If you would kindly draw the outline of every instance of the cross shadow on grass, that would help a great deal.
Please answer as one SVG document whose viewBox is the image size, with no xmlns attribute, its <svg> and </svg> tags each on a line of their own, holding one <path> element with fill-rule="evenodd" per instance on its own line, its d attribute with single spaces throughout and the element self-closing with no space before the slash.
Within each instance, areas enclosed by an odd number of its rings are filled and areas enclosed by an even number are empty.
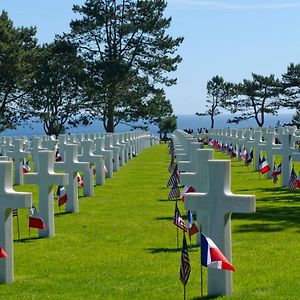
<svg viewBox="0 0 300 300">
<path fill-rule="evenodd" d="M 63 211 L 65 212 L 58 212 L 54 214 L 54 216 L 59 217 L 64 215 L 71 214 L 71 212 L 67 212 Z"/>
<path fill-rule="evenodd" d="M 216 299 L 221 296 L 207 296 L 207 295 L 202 297 L 198 296 L 200 297 L 194 297 L 190 299 L 192 300 L 196 300 L 211 299 Z"/>
<path fill-rule="evenodd" d="M 160 248 L 149 248 L 144 250 L 146 250 L 150 252 L 151 254 L 164 253 L 170 253 L 181 252 L 182 249 L 181 246 L 180 247 L 172 248 L 158 247 Z M 199 251 L 199 246 L 195 245 L 190 245 L 192 246 L 188 246 L 188 251 L 190 252 L 194 252 Z"/>
<path fill-rule="evenodd" d="M 14 242 L 19 243 L 31 243 L 35 241 L 36 240 L 38 240 L 46 237 L 42 237 L 34 236 L 36 237 L 27 238 L 15 239 Z"/>
<path fill-rule="evenodd" d="M 233 219 L 254 221 L 250 224 L 246 224 L 239 226 L 236 230 L 239 232 L 272 232 L 281 231 L 289 228 L 294 227 L 300 226 L 300 207 L 293 206 L 289 207 L 265 207 L 257 209 L 256 213 L 250 214 L 233 214 Z"/>
</svg>

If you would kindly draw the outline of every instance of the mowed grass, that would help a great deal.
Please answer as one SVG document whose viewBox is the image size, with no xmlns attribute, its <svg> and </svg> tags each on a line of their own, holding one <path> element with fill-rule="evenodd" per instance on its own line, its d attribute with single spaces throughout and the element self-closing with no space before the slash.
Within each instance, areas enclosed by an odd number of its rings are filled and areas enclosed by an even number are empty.
<svg viewBox="0 0 300 300">
<path fill-rule="evenodd" d="M 60 214 L 56 206 L 55 225 L 55 237 L 51 239 L 37 239 L 37 230 L 31 229 L 31 239 L 28 239 L 28 209 L 20 210 L 20 227 L 21 241 L 18 240 L 16 218 L 14 218 L 14 251 L 15 279 L 13 284 L 0 285 L 0 299 L 183 299 L 183 288 L 179 278 L 179 272 L 181 249 L 177 247 L 177 231 L 173 223 L 175 201 L 167 201 L 169 189 L 165 185 L 170 175 L 167 171 L 169 160 L 167 147 L 164 143 L 144 150 L 139 156 L 129 161 L 115 173 L 112 179 L 107 179 L 105 185 L 96 187 L 94 198 L 80 197 L 79 202 L 80 213 L 74 214 Z M 273 187 L 272 180 L 268 180 L 254 172 L 252 167 L 246 167 L 234 158 L 231 165 L 232 192 L 239 194 L 256 194 L 257 212 L 252 214 L 232 214 L 232 245 L 233 261 L 236 271 L 233 275 L 233 299 L 298 299 L 300 294 L 299 247 L 299 232 L 300 217 L 299 192 L 291 193 L 285 188 Z M 187 299 L 200 299 L 200 252 L 193 239 L 189 252 L 192 270 L 187 287 Z M 33 191 L 33 202 L 37 204 L 37 187 L 28 185 L 14 188 L 19 191 Z M 223 153 L 215 152 L 215 159 L 228 159 Z M 182 215 L 186 215 L 182 202 L 177 202 Z M 204 269 L 204 295 L 206 295 L 206 269 Z M 183 234 L 179 231 L 180 245 Z"/>
</svg>

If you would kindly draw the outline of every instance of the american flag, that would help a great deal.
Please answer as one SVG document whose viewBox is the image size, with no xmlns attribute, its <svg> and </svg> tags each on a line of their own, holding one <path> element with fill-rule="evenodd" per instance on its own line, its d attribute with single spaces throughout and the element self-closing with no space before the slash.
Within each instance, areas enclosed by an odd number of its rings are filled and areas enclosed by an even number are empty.
<svg viewBox="0 0 300 300">
<path fill-rule="evenodd" d="M 177 168 L 177 166 L 175 166 L 174 170 L 171 175 L 167 183 L 167 187 L 173 186 L 174 185 L 174 181 L 175 182 L 179 183 L 180 181 L 179 174 Z"/>
<path fill-rule="evenodd" d="M 175 225 L 185 231 L 187 231 L 187 228 L 184 221 L 181 216 L 180 212 L 177 205 L 177 201 L 176 201 L 174 214 L 173 223 Z"/>
<path fill-rule="evenodd" d="M 172 187 L 172 188 L 169 193 L 168 198 L 169 200 L 173 199 L 177 199 L 180 198 L 181 194 L 180 196 L 180 190 L 178 186 L 178 183 L 175 181 Z"/>
<path fill-rule="evenodd" d="M 296 182 L 297 176 L 293 167 L 290 175 L 290 176 L 288 185 L 290 190 L 290 191 L 294 191 L 296 187 Z"/>
<path fill-rule="evenodd" d="M 191 269 L 190 264 L 188 251 L 186 239 L 185 234 L 184 232 L 183 237 L 183 242 L 181 256 L 180 275 L 180 279 L 183 285 L 185 286 L 187 283 L 190 275 Z"/>
</svg>

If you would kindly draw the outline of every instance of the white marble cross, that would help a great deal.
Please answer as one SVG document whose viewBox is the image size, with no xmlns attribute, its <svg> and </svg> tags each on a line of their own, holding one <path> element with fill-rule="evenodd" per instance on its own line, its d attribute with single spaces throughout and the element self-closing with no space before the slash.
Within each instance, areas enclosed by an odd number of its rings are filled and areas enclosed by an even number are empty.
<svg viewBox="0 0 300 300">
<path fill-rule="evenodd" d="M 34 173 L 29 173 L 25 174 L 24 178 L 25 184 L 34 184 L 38 185 L 39 212 L 40 217 L 42 218 L 47 228 L 44 230 L 39 229 L 39 237 L 54 237 L 54 202 L 53 191 L 54 185 L 66 185 L 68 182 L 68 174 L 56 173 L 54 171 L 54 151 L 48 151 L 40 150 L 38 153 L 39 169 Z"/>
<path fill-rule="evenodd" d="M 32 193 L 14 192 L 12 185 L 12 161 L 1 161 L 0 164 L 0 245 L 4 250 L 7 253 L 8 257 L 0 260 L 0 281 L 4 283 L 12 283 L 14 271 L 13 270 L 13 233 L 12 210 L 14 208 L 30 208 L 32 204 Z"/>
<path fill-rule="evenodd" d="M 113 134 L 113 145 L 114 147 L 118 147 L 119 149 L 119 162 L 120 166 L 123 166 L 125 162 L 125 146 L 124 144 L 120 144 L 120 135 L 118 134 Z"/>
<path fill-rule="evenodd" d="M 40 137 L 34 136 L 36 137 L 32 137 L 31 142 L 30 148 L 31 156 L 33 161 L 34 167 L 34 171 L 38 170 L 39 166 L 39 161 L 38 152 L 41 150 L 47 150 L 47 149 L 42 147 L 41 144 L 42 141 Z"/>
<path fill-rule="evenodd" d="M 94 141 L 90 140 L 83 140 L 81 143 L 82 151 L 82 155 L 78 155 L 78 161 L 85 162 L 89 162 L 90 164 L 90 168 L 89 170 L 84 172 L 83 174 L 84 182 L 84 189 L 83 187 L 84 196 L 92 196 L 94 195 L 93 180 L 94 176 L 93 175 L 93 164 L 95 164 L 96 176 L 96 185 L 103 185 L 105 184 L 104 161 L 104 157 L 101 155 L 96 155 L 93 153 Z"/>
<path fill-rule="evenodd" d="M 68 200 L 66 203 L 66 207 L 65 211 L 69 213 L 71 212 L 76 213 L 79 211 L 78 198 L 78 192 L 77 173 L 80 172 L 88 171 L 90 167 L 88 162 L 78 162 L 78 144 L 66 144 L 64 154 L 64 162 L 56 162 L 54 165 L 54 171 L 65 171 L 68 175 L 69 181 L 66 187 L 66 192 L 68 196 Z"/>
<path fill-rule="evenodd" d="M 27 158 L 30 156 L 30 152 L 25 152 L 24 149 L 24 141 L 21 139 L 14 139 L 13 142 L 14 147 L 12 151 L 7 151 L 7 156 L 12 157 L 10 158 L 14 159 L 15 164 L 14 175 L 14 183 L 17 185 L 22 185 L 23 183 L 23 173 L 22 169 L 23 163 L 23 159 Z"/>
<path fill-rule="evenodd" d="M 105 164 L 107 171 L 106 177 L 111 178 L 113 177 L 113 151 L 111 150 L 106 150 L 104 147 L 105 142 L 105 138 L 104 137 L 100 137 L 95 139 L 95 154 L 98 155 L 102 155 L 104 156 Z"/>
<path fill-rule="evenodd" d="M 113 136 L 110 134 L 106 134 L 105 139 L 105 150 L 112 150 L 113 152 L 113 171 L 118 171 L 120 166 L 119 159 L 120 152 L 120 148 L 115 146 L 113 146 Z"/>
<path fill-rule="evenodd" d="M 255 212 L 255 195 L 236 195 L 232 193 L 230 188 L 231 180 L 230 160 L 210 160 L 208 164 L 208 174 L 209 187 L 207 193 L 190 193 L 185 196 L 185 207 L 187 210 L 196 211 L 196 213 L 206 213 L 207 217 L 207 225 L 202 227 L 207 229 L 206 233 L 203 229 L 203 233 L 212 239 L 216 243 L 227 259 L 231 262 L 231 213 L 246 213 Z M 232 293 L 232 273 L 227 271 L 212 269 L 208 269 L 208 295 L 225 295 L 230 296 Z"/>
<path fill-rule="evenodd" d="M 190 146 L 191 150 L 191 154 L 189 160 L 185 161 L 184 161 L 177 159 L 177 164 L 179 172 L 180 171 L 189 172 L 194 172 L 197 166 L 196 160 L 197 162 L 197 149 L 203 148 L 203 144 L 201 143 L 195 142 L 191 142 Z"/>
<path fill-rule="evenodd" d="M 195 166 L 195 172 L 189 172 L 181 173 L 180 177 L 181 183 L 187 186 L 192 186 L 196 192 L 207 193 L 209 188 L 208 175 L 208 162 L 213 159 L 213 155 L 214 151 L 211 149 L 197 149 L 196 152 L 196 161 L 194 162 Z M 196 222 L 198 229 L 202 223 L 202 226 L 204 231 L 206 230 L 207 222 L 205 222 L 207 215 L 201 210 L 197 212 L 192 210 L 193 214 L 196 214 Z M 200 244 L 201 238 L 200 231 L 197 234 L 197 244 Z"/>
</svg>

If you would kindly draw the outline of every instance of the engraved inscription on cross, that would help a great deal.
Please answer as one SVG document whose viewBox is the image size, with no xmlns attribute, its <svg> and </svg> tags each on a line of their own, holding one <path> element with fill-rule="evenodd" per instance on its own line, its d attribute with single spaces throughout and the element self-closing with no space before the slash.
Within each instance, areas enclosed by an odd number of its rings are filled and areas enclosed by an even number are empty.
<svg viewBox="0 0 300 300">
<path fill-rule="evenodd" d="M 25 184 L 34 184 L 38 185 L 39 212 L 40 217 L 43 219 L 47 229 L 43 230 L 39 229 L 39 237 L 54 237 L 54 200 L 53 191 L 54 185 L 66 185 L 68 182 L 68 175 L 60 173 L 60 174 L 54 172 L 54 151 L 42 150 L 38 152 L 39 169 L 35 173 L 31 173 L 25 174 L 24 178 Z"/>
<path fill-rule="evenodd" d="M 16 192 L 14 191 L 12 185 L 12 161 L 1 161 L 0 164 L 0 245 L 4 250 L 7 254 L 9 256 L 0 260 L 0 281 L 3 283 L 12 283 L 13 281 L 13 231 L 12 212 L 12 208 L 30 208 L 32 204 L 32 193 Z"/>
<path fill-rule="evenodd" d="M 14 146 L 12 151 L 7 151 L 7 156 L 8 156 L 14 159 L 15 164 L 14 177 L 14 183 L 17 185 L 22 185 L 23 183 L 23 178 L 22 165 L 23 159 L 29 157 L 30 153 L 24 151 L 24 141 L 21 139 L 16 139 L 14 140 L 13 141 L 13 146 Z"/>
<path fill-rule="evenodd" d="M 64 158 L 64 162 L 56 162 L 54 165 L 54 171 L 65 171 L 68 175 L 68 184 L 66 187 L 66 192 L 68 196 L 68 201 L 66 202 L 66 206 L 65 211 L 69 213 L 76 213 L 79 211 L 78 202 L 78 192 L 77 173 L 87 171 L 89 170 L 89 162 L 78 162 L 78 144 L 65 144 Z"/>
<path fill-rule="evenodd" d="M 208 178 L 209 184 L 207 193 L 190 193 L 185 196 L 185 208 L 193 211 L 205 213 L 207 216 L 206 220 L 207 224 L 202 227 L 207 229 L 202 231 L 215 242 L 228 260 L 231 262 L 231 213 L 246 213 L 255 212 L 255 195 L 236 195 L 232 193 L 230 188 L 231 178 L 231 166 L 229 160 L 210 160 L 208 163 Z M 208 295 L 232 295 L 232 273 L 224 270 L 208 269 Z"/>
</svg>

